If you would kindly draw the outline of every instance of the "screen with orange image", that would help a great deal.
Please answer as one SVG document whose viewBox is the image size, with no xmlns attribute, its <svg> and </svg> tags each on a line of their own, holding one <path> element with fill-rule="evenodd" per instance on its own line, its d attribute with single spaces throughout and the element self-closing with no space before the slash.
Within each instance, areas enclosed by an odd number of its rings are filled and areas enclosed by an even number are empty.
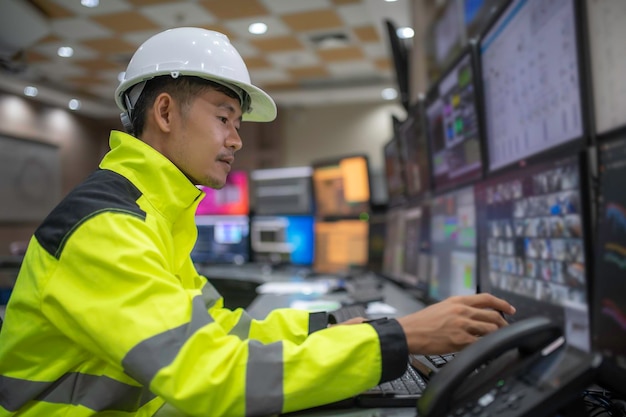
<svg viewBox="0 0 626 417">
<path fill-rule="evenodd" d="M 246 171 L 232 171 L 228 176 L 226 183 L 222 189 L 215 189 L 202 186 L 200 187 L 206 194 L 205 198 L 200 202 L 196 212 L 197 215 L 245 215 L 249 214 L 249 190 L 248 177 Z"/>
<path fill-rule="evenodd" d="M 368 223 L 364 220 L 345 220 L 322 222 L 315 222 L 315 247 L 314 268 L 316 271 L 328 273 L 347 271 L 354 267 L 362 267 L 366 265 L 368 260 Z"/>
<path fill-rule="evenodd" d="M 368 161 L 365 156 L 352 156 L 339 158 L 331 161 L 326 161 L 313 164 L 313 181 L 317 216 L 324 217 L 358 216 L 369 211 L 370 203 L 370 187 Z"/>
</svg>

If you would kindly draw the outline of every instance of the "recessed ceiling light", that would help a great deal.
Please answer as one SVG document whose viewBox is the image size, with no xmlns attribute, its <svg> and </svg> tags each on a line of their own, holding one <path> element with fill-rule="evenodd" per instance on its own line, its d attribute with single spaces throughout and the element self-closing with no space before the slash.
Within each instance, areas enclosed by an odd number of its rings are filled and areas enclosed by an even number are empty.
<svg viewBox="0 0 626 417">
<path fill-rule="evenodd" d="M 398 97 L 398 94 L 396 89 L 392 88 L 386 88 L 382 90 L 381 95 L 383 99 L 388 100 L 392 100 Z"/>
<path fill-rule="evenodd" d="M 255 34 L 263 34 L 267 32 L 268 28 L 268 26 L 264 23 L 260 22 L 256 22 L 249 25 L 248 30 L 250 33 Z"/>
<path fill-rule="evenodd" d="M 73 111 L 80 109 L 81 105 L 81 101 L 77 99 L 71 99 L 68 104 L 68 108 L 71 110 L 75 110 Z"/>
<path fill-rule="evenodd" d="M 68 46 L 63 46 L 58 49 L 58 56 L 66 58 L 69 57 L 73 56 L 74 51 L 73 48 L 72 48 Z"/>
<path fill-rule="evenodd" d="M 24 89 L 24 95 L 28 96 L 29 97 L 36 97 L 38 94 L 38 90 L 36 87 L 32 86 L 26 86 Z"/>
<path fill-rule="evenodd" d="M 385 0 L 385 2 L 394 2 L 398 0 L 396 0 Z"/>
<path fill-rule="evenodd" d="M 99 0 L 81 0 L 81 5 L 82 5 L 89 8 L 94 8 L 98 6 L 99 4 Z"/>
<path fill-rule="evenodd" d="M 400 27 L 402 28 L 398 28 L 396 32 L 399 38 L 404 39 L 409 39 L 414 37 L 414 30 L 410 27 Z"/>
</svg>

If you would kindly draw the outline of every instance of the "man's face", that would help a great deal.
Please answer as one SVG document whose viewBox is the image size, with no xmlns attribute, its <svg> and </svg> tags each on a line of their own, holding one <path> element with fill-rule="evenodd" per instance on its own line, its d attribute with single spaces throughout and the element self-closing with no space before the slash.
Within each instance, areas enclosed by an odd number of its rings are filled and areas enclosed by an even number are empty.
<svg viewBox="0 0 626 417">
<path fill-rule="evenodd" d="M 194 99 L 188 109 L 180 115 L 180 121 L 173 132 L 173 139 L 168 154 L 173 163 L 196 185 L 202 185 L 214 188 L 222 188 L 225 183 L 233 161 L 235 152 L 242 148 L 242 142 L 238 132 L 242 115 L 239 101 L 221 92 L 211 89 L 204 92 Z"/>
</svg>

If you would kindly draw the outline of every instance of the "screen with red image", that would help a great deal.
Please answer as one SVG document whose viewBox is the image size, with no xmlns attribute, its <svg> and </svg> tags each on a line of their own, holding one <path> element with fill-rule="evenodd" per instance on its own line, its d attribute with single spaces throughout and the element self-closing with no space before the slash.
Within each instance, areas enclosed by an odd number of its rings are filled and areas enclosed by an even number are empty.
<svg viewBox="0 0 626 417">
<path fill-rule="evenodd" d="M 249 212 L 249 185 L 247 172 L 243 171 L 232 171 L 228 176 L 226 183 L 222 189 L 215 189 L 203 186 L 200 187 L 206 194 L 205 198 L 200 202 L 196 212 L 197 215 L 247 215 Z"/>
</svg>

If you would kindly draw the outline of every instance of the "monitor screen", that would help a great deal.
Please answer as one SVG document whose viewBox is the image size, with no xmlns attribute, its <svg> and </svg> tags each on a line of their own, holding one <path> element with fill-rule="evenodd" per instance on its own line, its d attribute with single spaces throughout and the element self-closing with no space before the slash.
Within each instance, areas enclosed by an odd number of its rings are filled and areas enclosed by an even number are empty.
<svg viewBox="0 0 626 417">
<path fill-rule="evenodd" d="M 249 234 L 249 220 L 248 216 L 225 215 L 199 215 L 195 217 L 198 233 L 198 237 L 195 245 L 191 253 L 192 262 L 203 264 L 222 263 L 234 263 L 240 265 L 250 260 Z"/>
<path fill-rule="evenodd" d="M 480 40 L 480 56 L 484 101 L 485 129 L 490 171 L 492 171 L 538 154 L 549 149 L 583 137 L 583 128 L 576 19 L 573 0 L 559 0 L 539 1 L 513 0 L 503 11 Z"/>
<path fill-rule="evenodd" d="M 386 213 L 382 212 L 374 212 L 369 216 L 368 223 L 368 245 L 367 270 L 376 273 L 382 273 L 383 267 L 384 251 L 386 247 Z"/>
<path fill-rule="evenodd" d="M 313 264 L 314 246 L 314 218 L 310 216 L 254 216 L 251 221 L 251 245 L 254 261 L 276 264 L 286 263 L 290 264 L 309 265 Z"/>
<path fill-rule="evenodd" d="M 603 133 L 626 125 L 626 76 L 626 62 L 624 58 L 624 39 L 626 39 L 626 3 L 622 0 L 587 0 L 587 8 L 591 59 L 590 59 L 595 110 L 595 125 L 598 133 Z"/>
<path fill-rule="evenodd" d="M 430 145 L 430 166 L 432 173 L 433 187 L 438 191 L 482 177 L 481 131 L 478 110 L 476 82 L 472 48 L 466 48 L 457 61 L 452 65 L 441 79 L 431 87 L 426 98 L 426 128 Z"/>
<path fill-rule="evenodd" d="M 402 162 L 400 155 L 400 146 L 398 138 L 395 137 L 384 145 L 385 180 L 388 197 L 388 206 L 396 206 L 403 203 L 405 200 L 405 186 Z"/>
<path fill-rule="evenodd" d="M 196 213 L 198 215 L 247 215 L 249 212 L 249 187 L 247 173 L 243 171 L 231 171 L 228 176 L 226 183 L 222 189 L 216 189 L 203 186 L 198 187 L 203 190 L 206 194 L 205 198 L 199 203 Z"/>
<path fill-rule="evenodd" d="M 362 269 L 367 263 L 368 247 L 368 222 L 360 220 L 340 220 L 336 221 L 316 221 L 314 226 L 315 234 L 314 270 L 327 273 L 345 272 L 348 271 L 354 267 Z"/>
<path fill-rule="evenodd" d="M 321 217 L 357 217 L 363 213 L 368 213 L 370 206 L 370 185 L 368 160 L 366 156 L 348 156 L 328 161 L 317 162 L 313 164 L 313 182 L 316 210 L 316 214 Z"/>
<path fill-rule="evenodd" d="M 312 172 L 312 167 L 285 167 L 287 168 L 265 169 L 254 170 L 250 173 L 251 203 L 254 209 L 254 213 L 258 215 L 268 215 L 313 214 L 313 198 L 311 178 Z"/>
<path fill-rule="evenodd" d="M 423 105 L 420 100 L 412 106 L 406 119 L 398 127 L 398 134 L 401 156 L 403 163 L 404 180 L 406 197 L 410 200 L 424 195 L 430 188 L 430 176 L 428 160 L 428 146 L 424 124 L 423 111 Z"/>
<path fill-rule="evenodd" d="M 626 178 L 626 140 L 623 136 L 617 140 L 601 144 L 599 155 L 599 200 L 597 230 L 597 243 L 595 247 L 592 311 L 592 343 L 595 350 L 611 358 L 626 371 L 626 287 L 623 280 L 626 267 L 626 195 L 624 191 L 624 178 Z"/>
<path fill-rule="evenodd" d="M 477 290 L 476 266 L 477 262 L 476 235 L 477 231 L 476 224 L 474 193 L 474 187 L 470 186 L 431 199 L 431 218 L 430 237 L 431 253 L 429 289 L 429 298 L 434 301 L 440 301 L 450 296 L 475 294 Z"/>
<path fill-rule="evenodd" d="M 479 287 L 481 292 L 488 292 L 508 300 L 518 309 L 512 319 L 518 320 L 537 315 L 551 317 L 563 324 L 567 341 L 585 350 L 589 349 L 589 334 L 584 223 L 585 219 L 583 193 L 581 189 L 581 171 L 578 155 L 539 164 L 530 165 L 476 184 L 477 215 L 479 231 L 480 277 Z"/>
</svg>

